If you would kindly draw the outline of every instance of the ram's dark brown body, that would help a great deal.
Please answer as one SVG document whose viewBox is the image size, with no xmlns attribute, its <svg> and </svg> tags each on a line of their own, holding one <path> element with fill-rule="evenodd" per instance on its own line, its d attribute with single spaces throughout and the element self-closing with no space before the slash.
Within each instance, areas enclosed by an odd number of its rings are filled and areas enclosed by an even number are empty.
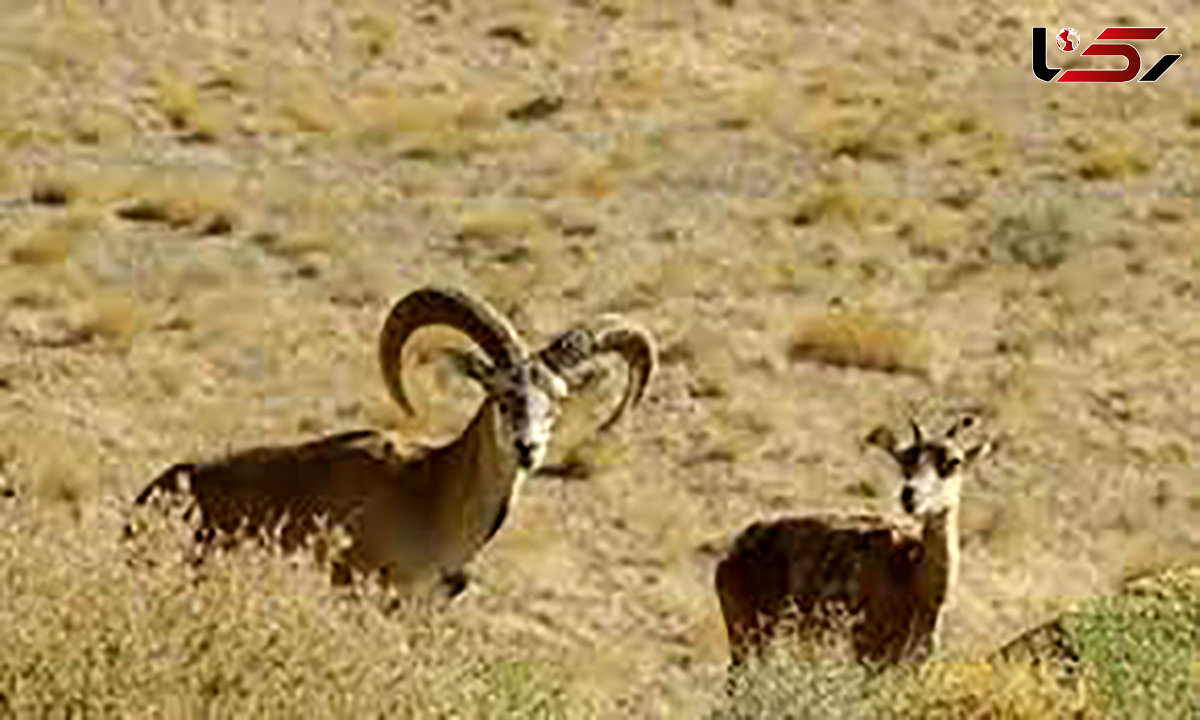
<svg viewBox="0 0 1200 720">
<path fill-rule="evenodd" d="M 457 446 L 429 450 L 419 457 L 401 457 L 384 434 L 369 430 L 345 433 L 298 445 L 250 448 L 216 461 L 174 465 L 146 488 L 136 501 L 145 504 L 156 492 L 178 493 L 186 476 L 192 512 L 199 511 L 197 539 L 205 544 L 267 534 L 286 552 L 294 551 L 316 538 L 322 526 L 344 530 L 350 545 L 331 558 L 334 583 L 346 583 L 354 573 L 377 572 L 390 584 L 406 588 L 441 580 L 453 591 L 462 582 L 463 564 L 497 532 L 505 517 L 513 483 L 521 470 L 496 466 L 494 476 L 453 465 L 469 462 L 504 463 L 504 455 L 474 444 L 488 445 L 491 432 L 482 427 L 468 430 Z M 455 481 L 489 477 L 510 478 L 491 487 L 462 487 L 460 492 L 446 492 Z M 485 408 L 474 424 L 486 424 L 493 409 Z"/>
<path fill-rule="evenodd" d="M 613 352 L 629 364 L 625 394 L 601 429 L 608 428 L 640 401 L 656 361 L 653 339 L 644 329 L 614 316 L 592 319 L 565 331 L 536 353 L 530 352 L 507 319 L 483 300 L 450 288 L 426 287 L 409 293 L 392 307 L 380 334 L 378 356 L 387 391 L 406 414 L 415 413 L 405 389 L 401 361 L 406 342 L 418 329 L 439 324 L 461 331 L 481 351 L 446 348 L 442 353 L 464 376 L 478 383 L 487 395 L 466 429 L 448 444 L 400 455 L 385 434 L 364 429 L 293 445 L 253 447 L 212 461 L 175 464 L 148 485 L 136 500 L 141 505 L 159 493 L 187 496 L 201 523 L 196 539 L 206 547 L 254 536 L 278 541 L 285 551 L 296 550 L 310 540 L 321 541 L 320 526 L 344 529 L 350 544 L 331 555 L 335 583 L 346 583 L 357 571 L 374 573 L 405 593 L 422 594 L 439 587 L 453 595 L 465 588 L 465 566 L 499 530 L 515 499 L 520 484 L 543 463 L 561 403 L 571 390 L 570 378 L 593 358 Z"/>
</svg>

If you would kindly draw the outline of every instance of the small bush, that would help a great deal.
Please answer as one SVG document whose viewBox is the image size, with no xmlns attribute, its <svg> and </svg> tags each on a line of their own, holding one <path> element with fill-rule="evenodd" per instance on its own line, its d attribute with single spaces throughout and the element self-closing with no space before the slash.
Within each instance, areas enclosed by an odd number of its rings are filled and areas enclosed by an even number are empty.
<svg viewBox="0 0 1200 720">
<path fill-rule="evenodd" d="M 1054 717 L 1101 718 L 1082 692 L 1059 687 L 1049 675 L 1021 664 L 936 660 L 922 666 L 905 664 L 874 674 L 855 662 L 847 637 L 832 634 L 806 639 L 784 635 L 762 657 L 732 679 L 728 695 L 713 715 L 713 720 L 748 720 L 758 718 L 917 719 L 1004 718 L 1014 720 L 1037 720 Z"/>
<path fill-rule="evenodd" d="M 904 372 L 925 376 L 929 370 L 931 351 L 927 337 L 918 330 L 887 322 L 870 312 L 854 311 L 839 311 L 811 317 L 802 321 L 794 334 L 790 348 L 790 357 L 796 361 L 809 361 L 840 367 L 851 367 L 897 373 Z"/>
<path fill-rule="evenodd" d="M 1196 699 L 1191 694 L 1194 654 L 1200 643 L 1200 574 L 1188 580 L 1186 576 L 1168 574 L 1158 582 L 1155 591 L 1094 600 L 1066 618 L 1066 627 L 1077 639 L 1088 680 L 1095 686 L 1107 711 L 1114 717 L 1186 717 Z"/>
</svg>

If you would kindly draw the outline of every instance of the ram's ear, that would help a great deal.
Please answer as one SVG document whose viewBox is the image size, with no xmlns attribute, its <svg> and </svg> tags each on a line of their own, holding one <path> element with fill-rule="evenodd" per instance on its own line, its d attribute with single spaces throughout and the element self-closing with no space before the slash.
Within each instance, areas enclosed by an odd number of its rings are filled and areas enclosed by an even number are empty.
<svg viewBox="0 0 1200 720">
<path fill-rule="evenodd" d="M 540 362 L 535 362 L 531 369 L 535 383 L 557 401 L 565 400 L 570 394 L 570 386 L 563 378 Z"/>
<path fill-rule="evenodd" d="M 469 378 L 479 383 L 484 387 L 488 388 L 493 372 L 493 368 L 489 363 L 472 352 L 460 349 L 446 349 L 441 351 L 454 368 Z"/>
</svg>

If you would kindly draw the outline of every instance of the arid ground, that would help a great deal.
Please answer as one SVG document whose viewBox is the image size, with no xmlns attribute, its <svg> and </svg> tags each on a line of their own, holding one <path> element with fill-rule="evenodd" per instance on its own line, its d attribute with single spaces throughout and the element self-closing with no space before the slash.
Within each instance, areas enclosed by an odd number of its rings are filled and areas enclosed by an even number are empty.
<svg viewBox="0 0 1200 720">
<path fill-rule="evenodd" d="M 768 0 L 413 1 L 0 0 L 0 486 L 0 715 L 90 709 L 116 715 L 387 715 L 458 714 L 698 717 L 713 705 L 727 650 L 711 579 L 717 550 L 751 520 L 804 511 L 897 510 L 891 461 L 861 441 L 880 422 L 903 428 L 911 415 L 937 428 L 962 411 L 976 413 L 999 447 L 964 487 L 961 584 L 944 621 L 950 657 L 975 658 L 1078 598 L 1113 594 L 1127 575 L 1200 557 L 1200 237 L 1194 215 L 1200 107 L 1195 3 L 824 2 Z M 570 410 L 554 456 L 579 460 L 582 478 L 535 477 L 501 533 L 475 561 L 476 585 L 416 635 L 371 610 L 330 603 L 317 574 L 236 555 L 210 584 L 188 585 L 184 566 L 135 564 L 119 538 L 134 493 L 169 463 L 366 426 L 447 437 L 468 417 L 473 390 L 452 377 L 425 395 L 433 423 L 405 420 L 388 399 L 375 364 L 375 336 L 392 301 L 427 282 L 460 286 L 489 299 L 535 340 L 598 312 L 625 312 L 657 334 L 662 364 L 645 402 L 606 438 L 591 440 L 588 419 L 609 397 L 585 398 Z M 1030 73 L 1030 28 L 1074 26 L 1085 43 L 1107 25 L 1169 26 L 1160 39 L 1136 43 L 1146 68 L 1167 51 L 1184 57 L 1155 84 L 1045 84 Z M 1063 54 L 1051 41 L 1047 58 L 1057 67 L 1105 67 L 1105 59 Z"/>
</svg>

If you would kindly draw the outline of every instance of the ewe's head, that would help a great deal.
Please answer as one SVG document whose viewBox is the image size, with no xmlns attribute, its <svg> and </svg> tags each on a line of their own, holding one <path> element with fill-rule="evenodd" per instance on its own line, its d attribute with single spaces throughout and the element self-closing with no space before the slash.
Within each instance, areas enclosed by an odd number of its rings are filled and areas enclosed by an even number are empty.
<svg viewBox="0 0 1200 720">
<path fill-rule="evenodd" d="M 486 302 L 452 289 L 426 288 L 412 292 L 394 305 L 380 336 L 379 358 L 389 392 L 403 409 L 413 412 L 405 394 L 400 364 L 401 352 L 408 337 L 420 327 L 441 323 L 463 332 L 482 350 L 485 357 L 470 351 L 447 350 L 452 362 L 465 374 L 479 383 L 487 393 L 489 406 L 495 410 L 493 430 L 499 434 L 499 445 L 512 449 L 516 463 L 525 470 L 534 471 L 544 460 L 560 407 L 572 385 L 567 379 L 574 367 L 602 353 L 616 352 L 629 364 L 629 382 L 620 405 L 602 427 L 607 428 L 640 399 L 656 360 L 651 337 L 642 329 L 608 317 L 594 326 L 579 326 L 559 335 L 541 351 L 531 354 L 507 320 Z"/>
<path fill-rule="evenodd" d="M 885 427 L 878 427 L 867 436 L 866 441 L 887 451 L 898 464 L 904 479 L 899 498 L 904 511 L 914 516 L 923 517 L 940 513 L 958 505 L 963 473 L 990 450 L 990 443 L 984 442 L 968 448 L 961 444 L 958 436 L 961 431 L 974 425 L 974 419 L 968 416 L 956 421 L 943 436 L 926 439 L 918 424 L 912 420 L 913 441 L 905 447 L 901 447 L 892 431 Z"/>
</svg>

